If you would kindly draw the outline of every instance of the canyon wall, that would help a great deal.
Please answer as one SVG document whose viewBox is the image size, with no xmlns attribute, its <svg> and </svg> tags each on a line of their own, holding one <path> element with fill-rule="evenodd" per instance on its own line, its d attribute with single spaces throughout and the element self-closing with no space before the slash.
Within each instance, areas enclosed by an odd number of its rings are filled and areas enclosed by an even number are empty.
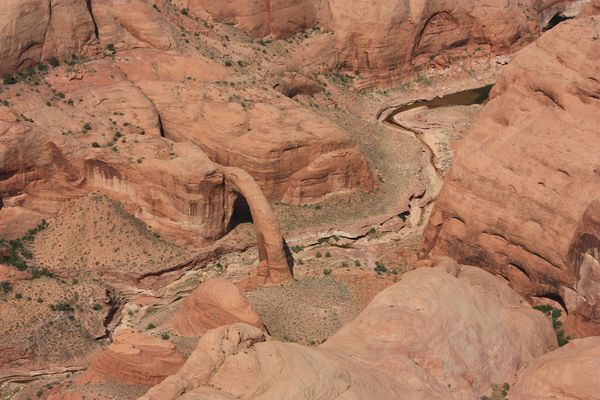
<svg viewBox="0 0 600 400">
<path fill-rule="evenodd" d="M 481 266 L 505 277 L 517 291 L 527 296 L 544 298 L 560 302 L 569 314 L 567 326 L 571 334 L 596 334 L 600 331 L 595 290 L 598 264 L 596 202 L 600 185 L 600 133 L 598 129 L 600 110 L 600 69 L 595 56 L 600 53 L 600 19 L 595 15 L 560 24 L 518 54 L 501 76 L 488 103 L 476 123 L 460 144 L 455 161 L 440 194 L 425 234 L 423 252 L 425 256 L 450 255 L 464 263 Z"/>
</svg>

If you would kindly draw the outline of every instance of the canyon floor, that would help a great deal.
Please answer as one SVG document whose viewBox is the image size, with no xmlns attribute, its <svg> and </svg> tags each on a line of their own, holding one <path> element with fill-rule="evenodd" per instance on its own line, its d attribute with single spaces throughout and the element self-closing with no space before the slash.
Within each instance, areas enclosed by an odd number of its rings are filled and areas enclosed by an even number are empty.
<svg viewBox="0 0 600 400">
<path fill-rule="evenodd" d="M 18 400 L 371 399 L 591 400 L 600 378 L 580 372 L 600 366 L 597 341 L 600 304 L 598 133 L 600 75 L 597 62 L 600 5 L 598 1 L 521 2 L 517 5 L 476 7 L 464 1 L 454 7 L 442 2 L 382 2 L 381 8 L 359 2 L 351 10 L 341 1 L 266 2 L 270 7 L 235 1 L 228 8 L 211 1 L 123 0 L 48 3 L 48 9 L 19 0 L 15 5 L 0 5 L 0 16 L 26 27 L 16 31 L 0 20 L 0 71 L 6 71 L 0 90 L 0 400 Z"/>
</svg>

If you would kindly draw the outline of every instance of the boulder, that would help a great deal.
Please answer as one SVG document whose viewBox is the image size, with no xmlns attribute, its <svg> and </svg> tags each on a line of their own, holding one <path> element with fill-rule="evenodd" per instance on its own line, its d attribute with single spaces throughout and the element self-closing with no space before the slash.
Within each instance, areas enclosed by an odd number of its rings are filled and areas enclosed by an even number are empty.
<svg viewBox="0 0 600 400">
<path fill-rule="evenodd" d="M 239 323 L 208 331 L 201 339 L 196 349 L 179 372 L 151 389 L 142 399 L 147 400 L 193 399 L 202 394 L 217 399 L 243 398 L 248 399 L 366 399 L 425 399 L 476 398 L 489 392 L 491 382 L 513 382 L 517 371 L 526 363 L 557 347 L 556 339 L 549 320 L 540 312 L 535 310 L 503 282 L 479 268 L 459 266 L 446 258 L 437 268 L 422 268 L 405 274 L 398 283 L 378 294 L 359 316 L 318 348 L 308 348 L 297 344 L 272 341 L 259 328 Z"/>
<path fill-rule="evenodd" d="M 537 358 L 531 362 L 519 373 L 518 378 L 510 392 L 510 400 L 544 400 L 548 399 L 565 400 L 600 400 L 600 376 L 597 372 L 600 367 L 600 337 L 589 337 L 589 338 L 574 340 L 559 349 Z"/>
<path fill-rule="evenodd" d="M 116 336 L 110 346 L 95 359 L 84 374 L 78 380 L 79 384 L 104 382 L 125 383 L 147 386 L 152 386 L 158 384 L 166 377 L 176 373 L 185 361 L 174 345 L 166 341 L 130 330 L 122 332 Z"/>
<path fill-rule="evenodd" d="M 180 335 L 187 336 L 202 336 L 208 331 L 219 327 L 239 322 L 243 322 L 259 328 L 263 326 L 262 320 L 236 286 L 232 283 L 223 279 L 211 279 L 204 282 L 183 301 L 175 317 L 175 328 Z"/>
</svg>

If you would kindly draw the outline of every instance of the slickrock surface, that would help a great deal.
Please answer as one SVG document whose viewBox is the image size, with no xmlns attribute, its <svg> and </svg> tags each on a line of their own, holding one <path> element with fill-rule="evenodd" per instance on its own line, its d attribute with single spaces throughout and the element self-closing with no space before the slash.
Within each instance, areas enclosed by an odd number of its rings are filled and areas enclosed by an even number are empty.
<svg viewBox="0 0 600 400">
<path fill-rule="evenodd" d="M 528 366 L 519 373 L 517 381 L 510 392 L 510 400 L 544 400 L 548 399 L 565 400 L 595 400 L 600 399 L 600 377 L 597 372 L 600 367 L 600 337 L 595 337 L 575 340 L 557 350 L 549 353 L 532 361 Z"/>
<path fill-rule="evenodd" d="M 493 91 L 491 99 L 459 147 L 455 162 L 446 180 L 425 233 L 424 250 L 425 255 L 449 255 L 464 263 L 481 266 L 506 277 L 518 292 L 527 296 L 547 297 L 561 302 L 568 312 L 578 312 L 569 316 L 596 324 L 594 329 L 573 328 L 571 332 L 577 334 L 580 329 L 598 333 L 597 300 L 591 289 L 598 266 L 597 230 L 587 231 L 592 223 L 600 179 L 600 133 L 598 129 L 600 106 L 598 101 L 600 69 L 595 59 L 600 52 L 600 17 L 590 16 L 563 23 L 547 33 L 536 42 L 519 53 L 505 71 Z M 579 249 L 571 256 L 571 245 Z M 585 269 L 581 266 L 584 258 L 588 260 Z M 582 231 L 576 237 L 576 231 L 581 224 Z"/>
<path fill-rule="evenodd" d="M 220 279 L 212 279 L 203 283 L 188 297 L 183 301 L 175 317 L 175 327 L 178 333 L 185 336 L 202 336 L 209 330 L 238 322 L 243 322 L 261 328 L 263 324 L 261 318 L 252 308 L 248 301 L 234 284 L 226 280 Z"/>
<path fill-rule="evenodd" d="M 243 324 L 236 324 L 209 331 L 201 339 L 196 349 L 178 373 L 151 389 L 143 399 L 188 399 L 200 393 L 211 393 L 218 399 L 240 398 L 282 399 L 334 399 L 338 398 L 423 399 L 475 398 L 489 391 L 490 382 L 512 382 L 518 369 L 525 363 L 556 347 L 556 340 L 548 319 L 530 306 L 504 283 L 479 268 L 458 266 L 453 260 L 442 260 L 434 269 L 420 269 L 403 275 L 399 283 L 381 292 L 358 317 L 316 350 L 295 344 L 270 341 L 260 329 Z"/>
<path fill-rule="evenodd" d="M 110 381 L 150 386 L 156 385 L 166 377 L 175 373 L 181 366 L 185 360 L 171 343 L 130 330 L 118 334 L 114 339 L 113 343 L 94 360 L 88 369 L 79 379 L 80 383 L 94 383 Z"/>
</svg>

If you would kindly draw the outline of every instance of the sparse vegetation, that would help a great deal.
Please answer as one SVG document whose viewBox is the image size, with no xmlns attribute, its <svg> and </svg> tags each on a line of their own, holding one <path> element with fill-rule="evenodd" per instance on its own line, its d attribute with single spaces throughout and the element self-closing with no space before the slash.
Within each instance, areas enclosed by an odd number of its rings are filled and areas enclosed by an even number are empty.
<svg viewBox="0 0 600 400">
<path fill-rule="evenodd" d="M 298 253 L 304 250 L 304 246 L 296 245 L 297 246 L 292 246 L 291 249 L 294 253 Z"/>
<path fill-rule="evenodd" d="M 58 67 L 60 64 L 59 60 L 56 57 L 52 56 L 48 61 L 49 64 L 53 67 Z"/>
<path fill-rule="evenodd" d="M 0 291 L 1 291 L 5 294 L 10 292 L 14 289 L 13 288 L 11 283 L 7 281 L 4 281 L 0 282 Z"/>
<path fill-rule="evenodd" d="M 508 394 L 510 389 L 510 385 L 507 383 L 505 383 L 501 385 L 497 384 L 492 384 L 491 386 L 492 392 L 490 396 L 482 396 L 481 395 L 480 400 L 508 400 Z"/>
<path fill-rule="evenodd" d="M 17 79 L 11 74 L 9 73 L 5 73 L 3 77 L 3 83 L 9 85 L 17 83 Z"/>
<path fill-rule="evenodd" d="M 33 258 L 31 251 L 27 248 L 26 244 L 31 243 L 37 233 L 46 228 L 48 224 L 44 219 L 40 224 L 34 228 L 30 229 L 24 237 L 7 241 L 0 238 L 0 263 L 12 266 L 21 271 L 24 271 L 28 269 L 28 265 L 26 261 Z M 31 273 L 35 273 L 34 269 Z"/>
<path fill-rule="evenodd" d="M 73 306 L 69 303 L 65 302 L 58 302 L 58 303 L 50 305 L 50 309 L 53 311 L 68 312 L 74 312 L 75 310 Z"/>
<path fill-rule="evenodd" d="M 536 306 L 533 308 L 547 315 L 551 319 L 553 328 L 555 331 L 558 343 L 561 347 L 568 343 L 569 343 L 570 337 L 566 336 L 563 329 L 563 324 L 559 319 L 563 312 L 559 309 L 555 308 L 548 304 L 544 305 Z"/>
<path fill-rule="evenodd" d="M 332 269 L 328 268 L 324 268 L 326 269 L 323 269 L 323 275 L 328 276 L 332 274 Z"/>
<path fill-rule="evenodd" d="M 381 261 L 377 261 L 374 270 L 379 274 L 388 273 L 388 269 L 385 266 Z"/>
</svg>

